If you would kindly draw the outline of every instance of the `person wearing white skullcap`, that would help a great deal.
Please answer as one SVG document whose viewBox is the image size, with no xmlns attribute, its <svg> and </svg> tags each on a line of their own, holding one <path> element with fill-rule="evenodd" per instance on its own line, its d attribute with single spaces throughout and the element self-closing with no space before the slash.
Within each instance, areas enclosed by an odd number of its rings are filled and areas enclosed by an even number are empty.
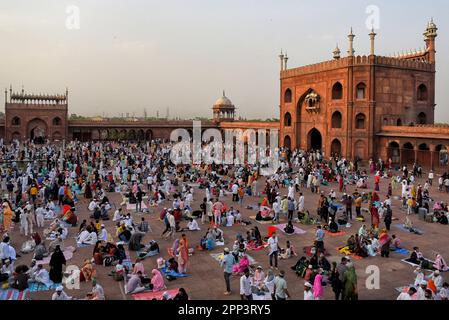
<svg viewBox="0 0 449 320">
<path fill-rule="evenodd" d="M 418 289 L 417 287 L 416 300 L 426 300 L 425 293 L 425 292 L 427 288 L 427 282 L 426 280 L 422 280 L 420 283 Z"/>
<path fill-rule="evenodd" d="M 63 289 L 63 286 L 58 286 L 52 296 L 52 300 L 72 300 L 73 298 L 65 293 Z"/>
<path fill-rule="evenodd" d="M 311 283 L 309 282 L 305 282 L 304 287 L 304 300 L 306 301 L 310 300 L 314 300 L 313 292 Z"/>
</svg>

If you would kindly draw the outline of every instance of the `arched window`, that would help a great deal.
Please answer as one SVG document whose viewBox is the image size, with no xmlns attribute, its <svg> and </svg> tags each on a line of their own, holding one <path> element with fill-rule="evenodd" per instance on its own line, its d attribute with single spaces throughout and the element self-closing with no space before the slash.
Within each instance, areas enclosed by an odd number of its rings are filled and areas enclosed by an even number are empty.
<svg viewBox="0 0 449 320">
<path fill-rule="evenodd" d="M 342 115 L 339 111 L 335 111 L 332 116 L 332 128 L 337 129 L 343 128 L 342 127 Z"/>
<path fill-rule="evenodd" d="M 361 160 L 366 159 L 366 144 L 364 141 L 360 140 L 358 140 L 354 145 L 354 155 L 356 159 L 360 159 Z"/>
<path fill-rule="evenodd" d="M 361 113 L 356 116 L 356 120 L 355 123 L 356 129 L 365 129 L 366 116 L 363 114 Z"/>
<path fill-rule="evenodd" d="M 356 88 L 356 96 L 357 100 L 363 100 L 365 99 L 366 85 L 363 83 L 359 83 Z"/>
<path fill-rule="evenodd" d="M 420 151 L 428 151 L 430 150 L 429 146 L 425 143 L 421 144 L 420 144 L 418 148 Z"/>
<path fill-rule="evenodd" d="M 284 117 L 284 126 L 287 127 L 291 127 L 292 123 L 292 118 L 290 113 L 288 112 L 287 112 Z"/>
<path fill-rule="evenodd" d="M 428 99 L 428 92 L 427 88 L 424 84 L 420 84 L 422 85 L 418 86 L 417 93 L 417 100 L 420 101 L 427 101 Z"/>
<path fill-rule="evenodd" d="M 62 134 L 59 132 L 57 131 L 53 133 L 53 139 L 56 140 L 61 140 L 62 138 Z"/>
<path fill-rule="evenodd" d="M 15 126 L 19 126 L 21 124 L 21 120 L 20 118 L 16 116 L 16 117 L 13 118 L 11 122 L 12 125 Z"/>
<path fill-rule="evenodd" d="M 403 145 L 403 149 L 412 150 L 414 149 L 414 147 L 412 143 L 408 142 Z"/>
<path fill-rule="evenodd" d="M 286 135 L 288 136 L 285 136 L 284 141 L 284 147 L 288 149 L 291 149 L 291 140 L 290 136 Z"/>
<path fill-rule="evenodd" d="M 425 113 L 423 112 L 422 112 L 418 115 L 417 120 L 417 124 L 421 124 L 422 125 L 427 124 L 427 118 Z"/>
<path fill-rule="evenodd" d="M 341 100 L 343 97 L 343 87 L 341 83 L 340 82 L 336 82 L 333 86 L 332 91 L 332 99 L 335 100 Z"/>
<path fill-rule="evenodd" d="M 398 143 L 394 141 L 393 141 L 389 143 L 389 148 L 392 149 L 399 149 L 400 147 Z"/>
<path fill-rule="evenodd" d="M 337 139 L 336 139 L 332 141 L 331 148 L 331 154 L 335 155 L 340 156 L 342 151 L 342 147 L 341 142 Z"/>
<path fill-rule="evenodd" d="M 61 118 L 57 117 L 56 116 L 53 120 L 53 122 L 52 122 L 54 126 L 60 126 L 62 121 L 61 122 Z"/>
<path fill-rule="evenodd" d="M 399 117 L 399 119 L 397 119 L 396 125 L 398 126 L 402 126 L 402 121 Z"/>
<path fill-rule="evenodd" d="M 285 92 L 284 97 L 284 103 L 291 103 L 292 101 L 292 93 L 291 89 L 287 89 Z"/>
</svg>

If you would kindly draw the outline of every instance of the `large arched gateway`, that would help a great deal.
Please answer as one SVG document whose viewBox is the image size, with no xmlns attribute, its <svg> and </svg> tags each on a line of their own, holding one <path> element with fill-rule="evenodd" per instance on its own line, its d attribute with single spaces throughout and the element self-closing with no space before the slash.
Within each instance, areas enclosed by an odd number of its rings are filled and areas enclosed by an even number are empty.
<svg viewBox="0 0 449 320">
<path fill-rule="evenodd" d="M 308 150 L 321 150 L 322 148 L 322 136 L 320 132 L 315 128 L 314 128 L 308 132 Z"/>
<path fill-rule="evenodd" d="M 44 143 L 46 138 L 48 134 L 47 129 L 48 129 L 47 125 L 45 121 L 39 118 L 35 118 L 27 123 L 27 138 L 28 138 L 36 143 Z"/>
</svg>

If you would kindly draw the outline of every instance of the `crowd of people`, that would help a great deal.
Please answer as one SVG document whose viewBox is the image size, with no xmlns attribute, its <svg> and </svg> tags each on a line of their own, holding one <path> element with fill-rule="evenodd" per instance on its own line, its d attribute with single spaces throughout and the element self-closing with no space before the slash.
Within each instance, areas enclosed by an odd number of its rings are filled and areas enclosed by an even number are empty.
<svg viewBox="0 0 449 320">
<path fill-rule="evenodd" d="M 326 157 L 320 151 L 278 150 L 280 161 L 278 170 L 270 176 L 260 176 L 262 165 L 174 164 L 170 161 L 171 143 L 161 141 L 143 142 L 86 142 L 72 141 L 61 145 L 49 143 L 37 146 L 32 142 L 6 144 L 0 140 L 0 156 L 8 164 L 1 167 L 1 184 L 4 195 L 0 217 L 2 237 L 0 248 L 1 269 L 0 278 L 4 286 L 24 290 L 36 282 L 54 290 L 53 300 L 73 299 L 63 289 L 63 278 L 79 277 L 80 282 L 92 282 L 92 290 L 85 296 L 76 299 L 105 299 L 104 289 L 98 282 L 98 272 L 107 273 L 117 281 L 121 281 L 126 295 L 148 292 L 162 292 L 161 298 L 179 300 L 189 298 L 184 288 L 173 298 L 168 294 L 166 282 L 187 276 L 193 254 L 212 251 L 228 243 L 220 260 L 224 273 L 226 295 L 231 295 L 231 277 L 240 276 L 240 296 L 244 299 L 267 297 L 278 300 L 293 298 L 287 288 L 287 272 L 278 268 L 279 260 L 299 259 L 291 270 L 304 280 L 304 300 L 320 300 L 325 298 L 325 288 L 331 287 L 336 299 L 358 300 L 357 276 L 353 257 L 362 258 L 378 256 L 389 259 L 391 251 L 401 250 L 401 240 L 390 231 L 393 220 L 403 220 L 402 227 L 416 235 L 420 231 L 413 225 L 411 217 L 416 214 L 425 221 L 447 225 L 449 214 L 448 203 L 433 200 L 446 190 L 449 174 L 440 175 L 437 189 L 432 189 L 435 178 L 432 170 L 423 184 L 423 169 L 415 164 L 410 172 L 406 166 L 398 172 L 390 160 L 369 161 L 366 171 L 359 160 L 351 161 L 339 156 Z M 315 227 L 313 242 L 304 247 L 304 256 L 290 240 L 281 246 L 278 232 L 293 236 L 298 225 Z M 348 237 L 338 250 L 345 256 L 338 262 L 328 260 L 329 249 L 325 245 L 326 237 L 344 233 L 356 224 L 360 224 L 358 231 Z M 92 248 L 92 255 L 79 266 L 79 274 L 66 274 L 63 267 L 68 265 L 65 253 L 75 254 L 83 248 Z M 247 255 L 250 250 L 266 250 L 268 267 L 254 266 Z M 436 278 L 438 285 L 430 298 L 447 299 L 447 286 Z M 441 255 L 437 253 L 432 278 L 448 268 Z M 276 225 L 285 220 L 282 230 L 265 232 L 258 229 L 258 222 Z M 143 261 L 158 254 L 157 266 L 146 273 Z M 17 259 L 28 254 L 34 255 L 30 265 L 16 263 Z M 159 241 L 174 241 L 167 253 L 160 251 Z M 162 234 L 154 234 L 150 221 L 164 226 Z M 79 219 L 78 210 L 83 204 L 89 213 L 85 219 Z M 191 233 L 201 233 L 201 240 L 194 244 L 189 243 Z M 226 232 L 235 225 L 239 227 L 234 240 Z M 110 201 L 112 192 L 121 195 L 121 203 Z M 316 209 L 306 204 L 308 199 L 318 198 Z M 393 206 L 394 195 L 400 191 L 399 206 Z M 72 238 L 76 239 L 74 249 L 65 244 Z M 256 205 L 244 206 L 245 200 L 256 201 Z M 243 214 L 245 209 L 255 213 L 254 217 Z M 135 252 L 137 259 L 131 262 L 130 251 Z M 158 219 L 150 220 L 147 215 L 156 213 Z M 420 288 L 411 287 L 406 294 L 413 291 L 420 292 Z M 417 295 L 417 300 L 430 295 L 426 293 Z M 143 243 L 146 236 L 151 236 L 151 241 Z M 424 269 L 423 260 L 415 262 Z M 113 229 L 106 227 L 111 223 L 115 224 Z M 16 241 L 25 238 L 21 244 Z"/>
</svg>

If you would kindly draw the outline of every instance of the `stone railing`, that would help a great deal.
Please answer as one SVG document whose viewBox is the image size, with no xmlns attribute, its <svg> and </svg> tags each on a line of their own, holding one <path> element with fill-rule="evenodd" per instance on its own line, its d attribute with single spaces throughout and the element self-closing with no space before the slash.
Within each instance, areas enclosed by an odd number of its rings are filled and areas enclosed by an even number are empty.
<svg viewBox="0 0 449 320">
<path fill-rule="evenodd" d="M 336 60 L 330 60 L 318 63 L 281 71 L 281 78 L 287 78 L 309 74 L 322 72 L 342 68 L 347 68 L 350 64 L 350 58 L 348 57 Z M 431 72 L 435 70 L 435 65 L 424 61 L 418 61 L 391 57 L 375 56 L 374 59 L 374 65 L 394 67 L 406 69 L 412 69 L 420 71 L 426 71 Z M 353 59 L 353 65 L 371 65 L 370 56 L 362 55 L 364 56 L 355 56 Z"/>
</svg>

